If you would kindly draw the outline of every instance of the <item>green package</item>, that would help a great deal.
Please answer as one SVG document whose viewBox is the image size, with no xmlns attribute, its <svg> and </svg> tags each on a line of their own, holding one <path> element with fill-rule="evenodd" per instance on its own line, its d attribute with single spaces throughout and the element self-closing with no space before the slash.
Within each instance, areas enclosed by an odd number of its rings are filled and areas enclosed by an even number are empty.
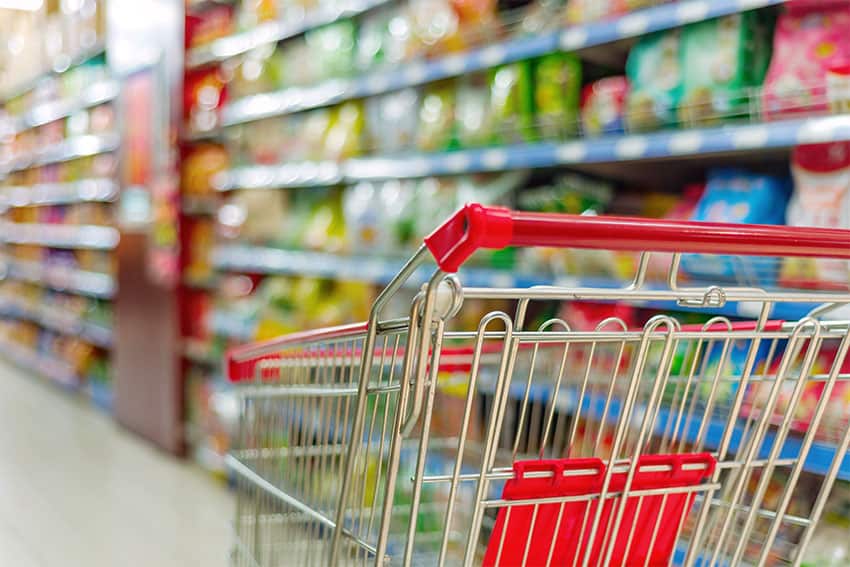
<svg viewBox="0 0 850 567">
<path fill-rule="evenodd" d="M 706 121 L 746 115 L 751 89 L 762 84 L 770 60 L 770 40 L 767 22 L 757 12 L 748 12 L 692 24 L 684 29 L 682 37 L 682 62 L 683 93 L 679 114 L 681 120 L 688 123 L 702 123 Z"/>
<path fill-rule="evenodd" d="M 449 81 L 429 85 L 425 91 L 422 98 L 419 115 L 419 123 L 416 136 L 416 144 L 419 149 L 425 151 L 443 151 L 451 148 L 453 140 L 453 127 L 455 119 L 456 103 L 456 89 L 454 83 Z"/>
<path fill-rule="evenodd" d="M 580 59 L 573 53 L 553 53 L 537 60 L 534 64 L 534 108 L 538 134 L 544 139 L 575 135 L 578 131 L 579 109 L 582 76 Z"/>
<path fill-rule="evenodd" d="M 355 56 L 356 28 L 353 20 L 349 19 L 330 24 L 306 33 L 305 40 L 309 49 L 309 53 L 317 67 L 319 79 L 325 79 L 349 76 L 355 70 Z"/>
<path fill-rule="evenodd" d="M 650 130 L 674 124 L 676 120 L 676 110 L 682 93 L 682 77 L 680 55 L 680 30 L 670 30 L 645 36 L 632 48 L 627 59 L 626 72 L 631 86 L 626 106 L 626 122 L 630 130 L 641 131 Z"/>
<path fill-rule="evenodd" d="M 475 147 L 489 144 L 493 134 L 493 122 L 490 112 L 488 79 L 486 75 L 475 74 L 460 79 L 456 102 L 456 117 L 455 121 L 457 145 L 461 148 Z"/>
<path fill-rule="evenodd" d="M 490 85 L 490 112 L 494 125 L 494 131 L 493 142 L 497 144 L 526 142 L 533 140 L 533 88 L 531 76 L 531 64 L 527 60 L 503 66 L 496 69 L 491 76 Z"/>
</svg>

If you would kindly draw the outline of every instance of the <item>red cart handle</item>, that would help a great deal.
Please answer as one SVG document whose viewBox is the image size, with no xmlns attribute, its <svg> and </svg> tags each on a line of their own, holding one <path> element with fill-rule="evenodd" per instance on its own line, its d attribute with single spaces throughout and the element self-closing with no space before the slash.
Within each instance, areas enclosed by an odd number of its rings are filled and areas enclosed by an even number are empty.
<svg viewBox="0 0 850 567">
<path fill-rule="evenodd" d="M 442 271 L 453 273 L 479 248 L 499 249 L 509 246 L 530 246 L 677 253 L 731 254 L 753 256 L 788 256 L 850 259 L 850 230 L 839 229 L 718 223 L 647 219 L 631 217 L 591 216 L 513 211 L 502 207 L 488 207 L 473 203 L 465 206 L 424 240 Z"/>
</svg>

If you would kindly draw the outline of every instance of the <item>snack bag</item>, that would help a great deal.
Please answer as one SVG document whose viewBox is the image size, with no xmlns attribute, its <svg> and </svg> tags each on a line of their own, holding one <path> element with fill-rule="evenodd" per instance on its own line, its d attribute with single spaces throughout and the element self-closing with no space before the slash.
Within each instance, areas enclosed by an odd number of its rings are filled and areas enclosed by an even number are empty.
<svg viewBox="0 0 850 567">
<path fill-rule="evenodd" d="M 569 0 L 567 4 L 565 18 L 568 24 L 575 25 L 599 20 L 616 14 L 617 10 L 617 0 Z"/>
<path fill-rule="evenodd" d="M 787 11 L 779 17 L 774 37 L 773 56 L 765 79 L 762 104 L 767 119 L 774 119 L 789 115 L 827 110 L 826 73 L 829 68 L 850 58 L 850 38 L 847 31 L 850 27 L 850 5 L 846 2 L 794 2 L 789 5 Z"/>
<path fill-rule="evenodd" d="M 681 45 L 681 31 L 676 29 L 643 36 L 629 53 L 626 66 L 626 72 L 631 88 L 627 99 L 626 120 L 629 128 L 635 130 L 649 130 L 674 124 L 676 119 L 675 112 L 681 98 L 682 86 L 682 77 L 680 53 Z"/>
<path fill-rule="evenodd" d="M 423 95 L 419 113 L 419 122 L 417 130 L 417 147 L 424 151 L 437 151 L 449 149 L 452 141 L 452 126 L 455 120 L 456 110 L 456 90 L 452 81 L 429 85 Z"/>
<path fill-rule="evenodd" d="M 833 228 L 850 228 L 850 142 L 835 143 L 798 146 L 792 154 L 792 172 L 794 180 L 794 190 L 787 212 L 788 224 L 794 226 L 809 226 Z M 829 282 L 846 285 L 848 272 L 848 261 L 822 258 L 785 258 L 781 278 L 787 285 L 808 286 Z"/>
<path fill-rule="evenodd" d="M 366 115 L 367 149 L 384 153 L 397 152 L 411 147 L 416 136 L 417 114 L 419 107 L 419 96 L 416 89 L 404 89 L 383 95 L 370 98 L 366 100 Z"/>
<path fill-rule="evenodd" d="M 756 12 L 744 12 L 685 26 L 682 36 L 682 59 L 683 95 L 679 112 L 680 119 L 686 123 L 697 123 L 716 118 L 730 118 L 747 113 L 751 88 L 762 84 L 769 60 L 769 41 L 768 30 L 763 18 Z"/>
<path fill-rule="evenodd" d="M 580 59 L 573 53 L 554 53 L 542 57 L 534 62 L 534 103 L 535 117 L 539 135 L 545 139 L 576 135 L 578 128 L 579 108 L 582 74 Z"/>
<path fill-rule="evenodd" d="M 598 80 L 586 86 L 582 93 L 581 111 L 582 131 L 587 136 L 598 136 L 602 134 L 613 134 L 625 132 L 625 109 L 629 86 L 628 81 L 625 76 L 615 76 Z"/>
<path fill-rule="evenodd" d="M 533 136 L 532 126 L 533 122 L 533 92 L 530 62 L 524 61 L 498 67 L 491 76 L 490 87 L 490 110 L 496 132 L 494 139 L 494 143 L 517 143 L 531 140 Z"/>
<path fill-rule="evenodd" d="M 183 171 L 180 177 L 182 184 L 183 195 L 204 195 L 212 192 L 212 179 L 227 167 L 228 163 L 227 150 L 219 144 L 197 144 L 188 151 L 183 159 L 181 166 Z"/>
<path fill-rule="evenodd" d="M 460 78 L 456 101 L 456 143 L 461 148 L 466 148 L 487 145 L 492 138 L 494 126 L 490 112 L 489 93 L 486 77 L 480 74 Z"/>
<path fill-rule="evenodd" d="M 705 191 L 696 208 L 692 220 L 714 222 L 757 224 L 785 224 L 785 210 L 790 191 L 790 184 L 787 179 L 729 168 L 713 170 L 709 173 Z M 686 272 L 713 280 L 722 279 L 736 280 L 743 285 L 769 285 L 776 281 L 779 259 L 773 258 L 728 256 L 719 255 L 689 254 L 682 257 L 682 265 Z"/>
<path fill-rule="evenodd" d="M 359 154 L 361 150 L 364 120 L 363 103 L 359 101 L 350 101 L 333 108 L 330 112 L 330 119 L 324 141 L 323 159 L 338 160 L 348 159 Z"/>
<path fill-rule="evenodd" d="M 354 22 L 350 20 L 343 20 L 306 32 L 305 41 L 308 48 L 310 57 L 314 59 L 317 69 L 319 80 L 341 77 L 351 74 L 354 69 L 356 32 Z"/>
<path fill-rule="evenodd" d="M 450 0 L 409 0 L 409 11 L 413 34 L 416 38 L 426 56 L 438 56 L 450 52 L 460 51 L 465 48 L 460 33 L 460 19 Z"/>
<path fill-rule="evenodd" d="M 382 212 L 377 205 L 381 182 L 362 181 L 351 187 L 346 188 L 343 197 L 343 211 L 346 234 L 346 243 L 350 246 L 353 253 L 360 254 L 379 254 L 379 246 L 386 244 L 389 240 L 382 217 Z"/>
<path fill-rule="evenodd" d="M 245 54 L 238 63 L 232 75 L 232 79 L 228 84 L 228 92 L 236 99 L 251 95 L 269 92 L 284 86 L 281 60 L 282 54 L 274 43 L 259 46 Z"/>
</svg>

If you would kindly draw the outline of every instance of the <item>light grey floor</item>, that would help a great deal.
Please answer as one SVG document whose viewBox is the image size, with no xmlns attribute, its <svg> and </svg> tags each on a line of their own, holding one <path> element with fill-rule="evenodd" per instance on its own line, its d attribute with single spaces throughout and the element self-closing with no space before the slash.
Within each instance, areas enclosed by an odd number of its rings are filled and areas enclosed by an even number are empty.
<svg viewBox="0 0 850 567">
<path fill-rule="evenodd" d="M 114 425 L 108 417 L 41 380 L 0 362 L 0 565 L 20 567 L 41 566 L 50 567 L 151 566 L 225 566 L 231 538 L 230 527 L 233 499 L 224 487 L 194 465 L 172 459 Z"/>
</svg>

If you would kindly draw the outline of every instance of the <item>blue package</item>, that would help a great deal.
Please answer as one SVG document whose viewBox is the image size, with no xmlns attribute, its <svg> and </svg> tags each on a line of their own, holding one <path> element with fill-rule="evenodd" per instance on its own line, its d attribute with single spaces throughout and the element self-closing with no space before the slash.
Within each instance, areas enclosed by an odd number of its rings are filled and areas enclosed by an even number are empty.
<svg viewBox="0 0 850 567">
<path fill-rule="evenodd" d="M 709 171 L 706 188 L 692 216 L 692 220 L 714 222 L 781 225 L 785 224 L 785 213 L 792 189 L 791 178 L 754 173 L 738 169 L 723 168 Z M 779 258 L 770 258 L 694 254 L 683 256 L 682 265 L 686 272 L 699 278 L 708 278 L 716 280 L 732 280 L 744 285 L 757 285 L 764 286 L 774 284 L 778 275 Z"/>
</svg>

